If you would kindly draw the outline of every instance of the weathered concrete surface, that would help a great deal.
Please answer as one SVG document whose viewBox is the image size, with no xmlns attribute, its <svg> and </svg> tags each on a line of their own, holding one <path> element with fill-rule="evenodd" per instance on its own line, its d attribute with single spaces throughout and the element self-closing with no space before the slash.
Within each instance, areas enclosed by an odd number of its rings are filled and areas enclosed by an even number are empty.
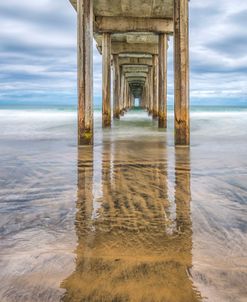
<svg viewBox="0 0 247 302">
<path fill-rule="evenodd" d="M 111 38 L 110 34 L 105 33 L 103 36 L 102 51 L 103 56 L 102 61 L 102 95 L 103 99 L 102 108 L 102 119 L 103 117 L 102 125 L 105 129 L 106 128 L 111 126 Z"/>
<path fill-rule="evenodd" d="M 113 116 L 115 119 L 119 119 L 120 117 L 120 101 L 119 103 L 120 97 L 120 73 L 119 56 L 117 55 L 113 55 L 113 71 L 114 76 L 113 89 Z"/>
<path fill-rule="evenodd" d="M 93 0 L 94 10 L 94 16 L 109 16 L 130 17 L 134 17 L 155 18 L 173 18 L 173 0 L 154 0 L 156 1 L 148 0 Z M 70 1 L 76 10 L 77 0 L 70 0 Z"/>
<path fill-rule="evenodd" d="M 175 145 L 190 145 L 190 125 L 189 102 L 189 53 L 188 12 L 188 0 L 175 0 L 174 3 L 175 4 L 174 15 L 175 32 L 174 39 L 174 67 L 175 79 Z"/>
<path fill-rule="evenodd" d="M 165 34 L 161 34 L 159 38 L 159 108 L 158 112 L 159 118 L 159 128 L 166 128 L 167 126 L 167 35 Z"/>
<path fill-rule="evenodd" d="M 144 65 L 123 65 L 123 71 L 126 72 L 148 72 L 148 66 Z"/>
<path fill-rule="evenodd" d="M 155 120 L 158 116 L 159 104 L 159 92 L 158 94 L 159 88 L 159 60 L 158 55 L 154 55 L 156 56 L 153 56 L 153 117 Z"/>
<path fill-rule="evenodd" d="M 121 57 L 121 55 L 119 55 L 119 65 L 125 65 L 129 66 L 134 65 L 134 66 L 138 65 L 143 66 L 143 65 L 148 66 L 153 66 L 152 55 L 151 58 L 136 58 L 125 56 L 127 57 Z"/>
<path fill-rule="evenodd" d="M 92 87 L 93 79 L 93 51 L 92 47 L 93 43 L 93 10 L 92 3 L 88 0 L 84 1 L 80 0 L 78 9 L 77 26 L 78 42 L 77 46 L 78 66 L 78 144 L 81 145 L 93 144 L 93 91 Z"/>
<path fill-rule="evenodd" d="M 102 32 L 100 33 L 106 32 L 113 33 L 120 32 L 118 33 L 127 32 L 146 32 L 169 33 L 173 33 L 173 23 L 172 19 L 155 19 L 127 17 L 95 17 L 95 32 Z M 142 43 L 146 41 L 141 41 Z"/>
<path fill-rule="evenodd" d="M 131 73 L 132 72 L 127 72 L 126 74 L 125 72 L 125 77 L 128 78 L 133 77 L 137 78 L 135 77 L 145 77 L 146 78 L 147 77 L 147 73 L 138 72 L 134 73 L 133 72 Z"/>
<path fill-rule="evenodd" d="M 137 44 L 132 43 L 120 42 L 116 42 L 112 41 L 111 49 L 111 53 L 114 54 L 128 54 L 132 53 L 139 54 L 148 54 L 152 55 L 154 54 L 158 54 L 158 44 L 145 44 L 135 43 Z M 102 51 L 102 46 L 100 41 L 97 46 L 98 49 L 101 54 Z"/>
</svg>

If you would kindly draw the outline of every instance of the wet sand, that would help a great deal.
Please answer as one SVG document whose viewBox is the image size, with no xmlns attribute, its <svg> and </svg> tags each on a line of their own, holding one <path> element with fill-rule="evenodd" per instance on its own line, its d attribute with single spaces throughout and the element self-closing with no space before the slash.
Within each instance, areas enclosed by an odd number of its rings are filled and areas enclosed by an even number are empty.
<svg viewBox="0 0 247 302">
<path fill-rule="evenodd" d="M 0 125 L 3 129 L 0 139 L 1 168 L 0 173 L 0 236 L 0 302 L 27 301 L 167 301 L 171 302 L 216 301 L 246 301 L 247 265 L 246 215 L 247 189 L 246 130 L 247 114 L 234 112 L 192 113 L 192 143 L 190 148 L 173 146 L 172 117 L 170 117 L 168 132 L 158 131 L 155 123 L 142 112 L 129 112 L 123 120 L 115 123 L 113 129 L 102 132 L 100 128 L 100 116 L 96 113 L 95 126 L 96 134 L 94 147 L 76 147 L 75 114 L 57 112 L 41 113 L 29 112 L 24 114 L 16 112 L 7 116 L 1 111 Z"/>
</svg>

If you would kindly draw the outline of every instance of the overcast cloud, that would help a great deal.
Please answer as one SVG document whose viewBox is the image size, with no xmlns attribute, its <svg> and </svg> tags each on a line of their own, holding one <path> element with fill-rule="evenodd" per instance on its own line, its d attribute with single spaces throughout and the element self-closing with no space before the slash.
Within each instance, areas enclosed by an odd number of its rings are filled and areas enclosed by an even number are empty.
<svg viewBox="0 0 247 302">
<path fill-rule="evenodd" d="M 23 0 L 0 1 L 0 18 L 1 22 L 0 33 L 0 102 L 15 100 L 35 101 L 39 102 L 46 101 L 53 101 L 67 103 L 76 103 L 76 14 L 68 0 L 41 0 L 37 1 Z M 206 103 L 216 102 L 219 100 L 247 104 L 247 1 L 239 0 L 190 0 L 190 32 L 191 98 L 193 102 Z M 94 90 L 95 98 L 99 100 L 101 95 L 101 57 L 94 48 Z M 170 103 L 173 98 L 172 38 L 169 49 L 168 91 Z"/>
</svg>

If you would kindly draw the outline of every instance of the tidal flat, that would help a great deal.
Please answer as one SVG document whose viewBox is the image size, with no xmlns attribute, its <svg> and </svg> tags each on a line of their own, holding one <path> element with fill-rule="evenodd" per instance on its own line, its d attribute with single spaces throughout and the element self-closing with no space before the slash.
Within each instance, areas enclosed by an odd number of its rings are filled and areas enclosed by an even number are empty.
<svg viewBox="0 0 247 302">
<path fill-rule="evenodd" d="M 191 109 L 191 147 L 174 147 L 172 115 L 170 111 L 167 131 L 157 129 L 157 121 L 153 121 L 144 111 L 132 110 L 119 121 L 114 122 L 112 129 L 101 131 L 101 114 L 95 111 L 95 131 L 94 146 L 77 147 L 76 112 L 72 110 L 32 109 L 27 110 L 0 109 L 0 298 L 1 302 L 89 301 L 174 302 L 212 301 L 216 302 L 245 302 L 247 295 L 247 135 L 247 110 L 242 108 L 230 109 L 216 108 Z"/>
</svg>

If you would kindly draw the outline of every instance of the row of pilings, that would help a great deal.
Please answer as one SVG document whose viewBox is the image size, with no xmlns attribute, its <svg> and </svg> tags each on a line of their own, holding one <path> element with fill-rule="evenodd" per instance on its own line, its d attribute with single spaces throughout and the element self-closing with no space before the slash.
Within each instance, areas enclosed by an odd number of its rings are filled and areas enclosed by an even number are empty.
<svg viewBox="0 0 247 302">
<path fill-rule="evenodd" d="M 78 144 L 93 144 L 93 49 L 93 34 L 96 39 L 98 49 L 102 55 L 102 128 L 111 127 L 112 117 L 119 119 L 128 108 L 132 107 L 135 99 L 139 99 L 141 107 L 146 108 L 153 117 L 158 119 L 159 128 L 167 128 L 167 59 L 168 37 L 171 32 L 171 21 L 173 26 L 172 30 L 174 45 L 174 104 L 175 112 L 174 116 L 175 140 L 175 145 L 190 145 L 189 96 L 189 48 L 188 25 L 188 0 L 173 0 L 173 18 L 165 23 L 161 29 L 154 19 L 139 20 L 142 18 L 130 19 L 121 18 L 121 23 L 116 17 L 114 22 L 110 22 L 109 18 L 104 21 L 100 20 L 95 27 L 94 4 L 92 0 L 77 0 L 78 29 Z M 135 40 L 128 44 L 128 39 L 121 43 L 113 39 L 120 31 L 122 36 L 131 32 Z M 157 43 L 150 44 L 144 31 L 152 32 L 155 39 L 157 38 Z M 113 90 L 113 111 L 111 99 L 111 65 L 114 69 Z M 148 41 L 140 44 L 138 40 L 143 41 Z M 123 34 L 123 27 L 127 29 Z"/>
</svg>

